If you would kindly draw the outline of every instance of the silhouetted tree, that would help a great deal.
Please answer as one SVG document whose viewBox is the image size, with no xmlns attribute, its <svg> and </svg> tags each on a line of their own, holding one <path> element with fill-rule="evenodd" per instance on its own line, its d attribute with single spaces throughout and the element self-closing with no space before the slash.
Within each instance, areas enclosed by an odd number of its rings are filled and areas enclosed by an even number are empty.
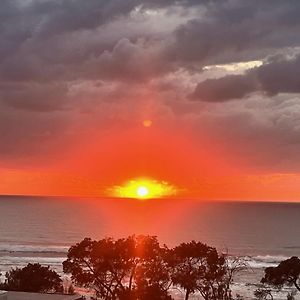
<svg viewBox="0 0 300 300">
<path fill-rule="evenodd" d="M 261 300 L 273 300 L 273 296 L 271 292 L 271 289 L 265 287 L 262 287 L 258 288 L 258 289 L 254 291 L 254 295 L 256 299 Z"/>
<path fill-rule="evenodd" d="M 33 264 L 29 264 L 23 268 L 18 268 L 12 269 L 5 274 L 5 281 L 1 285 L 1 289 L 15 291 L 33 292 L 48 293 L 62 292 L 62 281 L 59 276 L 55 271 L 50 269 L 50 267 L 42 266 L 37 263 Z"/>
<path fill-rule="evenodd" d="M 238 260 L 233 262 L 230 268 L 227 262 L 226 256 L 218 253 L 216 249 L 199 242 L 193 241 L 189 243 L 183 243 L 173 249 L 168 259 L 169 263 L 173 270 L 172 275 L 172 281 L 175 286 L 178 286 L 185 291 L 185 300 L 189 299 L 190 295 L 198 291 L 205 300 L 227 300 L 232 299 L 230 285 L 232 282 L 234 273 L 240 270 L 242 266 Z"/>
<path fill-rule="evenodd" d="M 167 300 L 172 299 L 169 293 L 170 289 L 179 287 L 185 291 L 185 300 L 189 299 L 191 294 L 199 292 L 205 300 L 232 300 L 230 285 L 234 274 L 246 266 L 238 260 L 231 260 L 229 265 L 226 255 L 218 253 L 216 249 L 195 241 L 184 243 L 170 250 L 165 246 L 161 248 L 155 236 L 131 236 L 127 238 L 115 240 L 111 238 L 107 238 L 97 241 L 87 238 L 69 249 L 67 260 L 63 262 L 63 271 L 70 274 L 74 284 L 88 288 L 93 288 L 98 296 L 106 300 L 153 300 Z"/>
<path fill-rule="evenodd" d="M 63 268 L 65 273 L 70 273 L 74 282 L 78 285 L 94 289 L 97 295 L 104 299 L 149 299 L 154 292 L 156 296 L 151 299 L 168 299 L 168 291 L 170 284 L 169 272 L 164 259 L 165 254 L 168 250 L 165 248 L 160 247 L 156 237 L 148 236 L 131 236 L 127 238 L 115 240 L 110 238 L 103 239 L 99 241 L 94 241 L 87 238 L 69 249 L 67 260 L 63 262 Z"/>
<path fill-rule="evenodd" d="M 277 288 L 281 288 L 285 285 L 290 286 L 294 286 L 299 292 L 300 290 L 300 260 L 299 258 L 294 256 L 290 258 L 279 263 L 279 265 L 275 267 L 269 267 L 265 269 L 265 274 L 261 281 L 262 283 L 267 284 L 273 286 Z"/>
</svg>

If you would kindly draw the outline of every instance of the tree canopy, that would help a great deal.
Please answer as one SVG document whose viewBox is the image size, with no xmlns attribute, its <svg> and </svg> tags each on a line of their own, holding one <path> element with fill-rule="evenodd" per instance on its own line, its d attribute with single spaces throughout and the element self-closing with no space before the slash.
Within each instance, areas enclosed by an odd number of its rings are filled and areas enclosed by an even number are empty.
<svg viewBox="0 0 300 300">
<path fill-rule="evenodd" d="M 92 288 L 96 291 L 97 295 L 105 299 L 131 299 L 140 294 L 147 295 L 160 290 L 160 298 L 155 299 L 167 299 L 168 295 L 167 291 L 170 284 L 170 279 L 166 264 L 163 259 L 166 249 L 160 246 L 156 237 L 146 236 L 131 236 L 127 238 L 115 240 L 110 238 L 103 239 L 99 241 L 94 241 L 87 238 L 69 249 L 67 260 L 63 264 L 64 272 L 71 273 L 72 278 L 77 285 Z"/>
<path fill-rule="evenodd" d="M 279 265 L 275 267 L 269 267 L 265 269 L 265 274 L 261 281 L 262 283 L 271 285 L 277 287 L 281 288 L 283 285 L 294 286 L 299 292 L 300 290 L 300 260 L 298 257 L 294 256 L 290 258 L 279 263 Z"/>
<path fill-rule="evenodd" d="M 183 243 L 171 250 L 170 251 L 169 260 L 172 267 L 172 281 L 174 285 L 176 285 L 185 290 L 185 300 L 189 299 L 189 295 L 198 291 L 205 300 L 225 300 L 232 299 L 230 287 L 233 273 L 235 269 L 235 264 L 232 264 L 234 268 L 230 268 L 227 263 L 226 256 L 223 254 L 219 254 L 216 249 L 200 242 L 193 241 L 188 243 Z"/>
<path fill-rule="evenodd" d="M 57 273 L 49 267 L 43 266 L 37 263 L 33 264 L 29 263 L 28 265 L 23 268 L 18 268 L 12 269 L 5 274 L 5 281 L 1 285 L 1 289 L 15 291 L 32 292 L 49 293 L 62 292 L 62 281 Z"/>
<path fill-rule="evenodd" d="M 68 252 L 67 260 L 63 262 L 64 272 L 71 274 L 72 279 L 77 285 L 89 288 L 93 288 L 101 299 L 112 300 L 118 299 L 123 300 L 171 299 L 170 290 L 179 287 L 185 291 L 185 299 L 189 299 L 192 293 L 199 292 L 205 300 L 232 300 L 230 286 L 234 269 L 229 268 L 225 255 L 218 253 L 216 249 L 199 242 L 184 243 L 172 249 L 160 245 L 155 236 L 129 236 L 128 238 L 118 239 L 107 238 L 97 241 L 87 238 L 71 247 Z"/>
</svg>

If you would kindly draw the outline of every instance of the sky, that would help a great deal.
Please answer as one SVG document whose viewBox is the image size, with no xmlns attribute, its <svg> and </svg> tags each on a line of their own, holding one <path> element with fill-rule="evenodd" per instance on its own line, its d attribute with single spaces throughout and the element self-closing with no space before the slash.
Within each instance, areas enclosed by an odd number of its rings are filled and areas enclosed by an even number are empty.
<svg viewBox="0 0 300 300">
<path fill-rule="evenodd" d="M 200 199 L 265 200 L 300 201 L 300 2 L 296 0 L 163 0 L 88 0 L 0 0 L 0 194 L 59 195 L 77 195 L 104 196 L 110 188 L 135 178 L 150 178 L 158 182 L 166 182 L 177 187 L 179 197 L 194 197 Z"/>
</svg>

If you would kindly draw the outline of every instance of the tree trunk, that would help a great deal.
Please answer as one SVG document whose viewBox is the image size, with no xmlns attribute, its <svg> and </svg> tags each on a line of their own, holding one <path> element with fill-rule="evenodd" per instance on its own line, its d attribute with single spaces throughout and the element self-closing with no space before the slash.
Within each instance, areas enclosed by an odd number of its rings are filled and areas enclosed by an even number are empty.
<svg viewBox="0 0 300 300">
<path fill-rule="evenodd" d="M 295 286 L 298 291 L 300 291 L 300 287 L 297 283 L 297 280 L 295 280 L 294 283 Z"/>
<path fill-rule="evenodd" d="M 188 300 L 189 298 L 190 291 L 188 290 L 186 291 L 185 300 Z"/>
</svg>

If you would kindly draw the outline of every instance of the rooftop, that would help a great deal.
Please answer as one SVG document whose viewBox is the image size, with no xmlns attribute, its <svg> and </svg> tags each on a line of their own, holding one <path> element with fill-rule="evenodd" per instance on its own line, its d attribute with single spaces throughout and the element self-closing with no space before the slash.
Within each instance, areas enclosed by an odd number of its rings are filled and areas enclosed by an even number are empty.
<svg viewBox="0 0 300 300">
<path fill-rule="evenodd" d="M 77 300 L 82 299 L 81 296 L 77 295 L 69 295 L 51 294 L 31 293 L 23 292 L 19 292 L 9 291 L 6 293 L 1 293 L 1 290 L 0 292 L 0 300 L 50 300 Z"/>
</svg>

